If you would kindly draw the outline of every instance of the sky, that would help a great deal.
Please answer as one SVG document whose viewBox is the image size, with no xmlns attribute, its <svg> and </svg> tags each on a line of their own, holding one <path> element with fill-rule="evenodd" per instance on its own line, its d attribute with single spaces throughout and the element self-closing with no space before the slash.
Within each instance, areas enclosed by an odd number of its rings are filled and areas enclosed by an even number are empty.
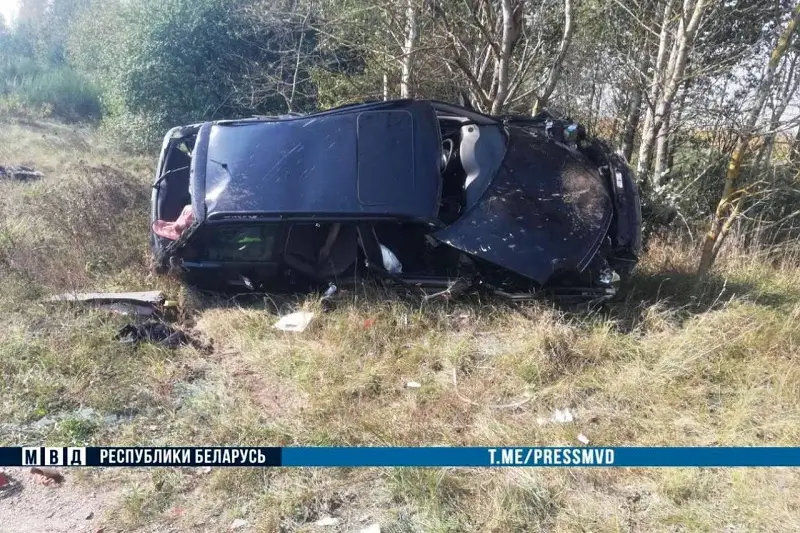
<svg viewBox="0 0 800 533">
<path fill-rule="evenodd" d="M 16 16 L 16 12 L 18 8 L 18 0 L 0 0 L 0 12 L 7 23 L 11 20 Z"/>
</svg>

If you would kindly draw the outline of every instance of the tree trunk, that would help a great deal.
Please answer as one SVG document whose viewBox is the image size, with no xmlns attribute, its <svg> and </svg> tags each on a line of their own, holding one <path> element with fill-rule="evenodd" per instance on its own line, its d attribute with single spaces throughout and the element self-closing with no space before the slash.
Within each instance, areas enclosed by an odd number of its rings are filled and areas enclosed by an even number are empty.
<svg viewBox="0 0 800 533">
<path fill-rule="evenodd" d="M 661 92 L 665 67 L 666 53 L 670 37 L 669 24 L 675 0 L 664 0 L 660 22 L 661 26 L 657 56 L 653 68 L 648 101 L 642 133 L 642 139 L 637 160 L 637 172 L 641 180 L 646 180 L 650 169 L 650 161 L 652 140 L 655 136 L 654 125 L 655 106 Z M 651 146 L 646 150 L 641 149 L 647 145 Z"/>
<path fill-rule="evenodd" d="M 400 89 L 400 94 L 401 98 L 411 98 L 413 95 L 413 75 L 414 53 L 418 37 L 417 18 L 417 7 L 414 0 L 407 0 L 406 17 L 406 29 L 401 66 L 402 70 L 401 74 Z"/>
<path fill-rule="evenodd" d="M 622 154 L 626 161 L 630 162 L 633 152 L 636 132 L 640 120 L 643 91 L 641 87 L 637 87 L 632 91 L 631 98 L 625 122 L 622 140 Z"/>
<path fill-rule="evenodd" d="M 630 162 L 633 154 L 636 133 L 641 119 L 642 105 L 644 93 L 644 75 L 648 62 L 648 56 L 646 50 L 642 50 L 634 72 L 632 78 L 632 87 L 630 91 L 630 99 L 625 120 L 622 138 L 622 154 L 626 161 Z"/>
<path fill-rule="evenodd" d="M 500 53 L 497 59 L 496 82 L 497 83 L 491 108 L 491 114 L 495 115 L 499 114 L 505 105 L 508 94 L 509 82 L 509 75 L 511 55 L 515 39 L 515 25 L 512 0 L 501 0 L 502 12 L 502 36 L 500 46 Z"/>
<path fill-rule="evenodd" d="M 653 172 L 653 184 L 656 189 L 664 182 L 665 175 L 668 171 L 669 143 L 669 139 L 671 123 L 671 117 L 668 113 L 664 118 L 657 134 L 656 143 L 656 149 Z"/>
<path fill-rule="evenodd" d="M 543 89 L 540 94 L 536 97 L 532 111 L 532 115 L 536 115 L 540 111 L 546 106 L 560 78 L 563 64 L 565 58 L 570 46 L 574 27 L 573 24 L 573 9 L 572 0 L 564 0 L 565 18 L 565 23 L 564 30 L 558 52 L 553 64 L 549 72 L 547 80 Z"/>
<path fill-rule="evenodd" d="M 638 165 L 645 176 L 648 174 L 654 145 L 666 119 L 670 115 L 673 101 L 680 85 L 684 80 L 684 75 L 695 36 L 701 20 L 707 6 L 707 0 L 698 0 L 692 9 L 691 16 L 687 21 L 689 0 L 685 0 L 685 10 L 680 20 L 675 40 L 667 67 L 664 90 L 657 102 L 648 130 L 644 132 L 640 148 Z"/>
<path fill-rule="evenodd" d="M 800 4 L 793 11 L 793 16 L 781 34 L 770 56 L 767 66 L 757 90 L 754 104 L 747 116 L 744 126 L 731 155 L 722 193 L 709 229 L 706 235 L 698 268 L 699 274 L 706 274 L 710 269 L 733 222 L 740 211 L 746 191 L 737 188 L 743 160 L 747 152 L 750 141 L 754 134 L 754 130 L 769 95 L 779 62 L 789 47 L 800 22 Z"/>
</svg>

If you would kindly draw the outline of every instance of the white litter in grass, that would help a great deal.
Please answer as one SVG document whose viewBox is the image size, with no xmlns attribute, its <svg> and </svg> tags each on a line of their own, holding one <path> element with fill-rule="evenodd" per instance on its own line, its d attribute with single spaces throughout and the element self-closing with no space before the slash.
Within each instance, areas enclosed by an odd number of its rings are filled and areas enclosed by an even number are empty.
<svg viewBox="0 0 800 533">
<path fill-rule="evenodd" d="M 567 408 L 562 409 L 556 409 L 550 418 L 538 418 L 536 422 L 540 425 L 544 425 L 550 423 L 569 423 L 574 421 L 574 417 L 572 412 Z"/>
<path fill-rule="evenodd" d="M 581 433 L 577 435 L 577 440 L 584 444 L 584 445 L 588 445 L 590 442 L 590 440 L 583 434 Z"/>
<path fill-rule="evenodd" d="M 339 520 L 335 517 L 326 516 L 316 521 L 315 524 L 319 526 L 332 526 L 337 524 Z"/>
<path fill-rule="evenodd" d="M 409 388 L 420 388 L 421 386 L 420 382 L 410 381 L 406 383 L 406 387 Z"/>
<path fill-rule="evenodd" d="M 232 530 L 237 530 L 245 527 L 249 525 L 249 522 L 243 519 L 235 519 L 230 526 Z"/>
<path fill-rule="evenodd" d="M 565 423 L 572 422 L 574 419 L 573 415 L 569 409 L 567 408 L 562 410 L 556 409 L 553 415 L 553 421 L 559 423 Z"/>
<path fill-rule="evenodd" d="M 378 523 L 374 523 L 362 529 L 361 529 L 359 533 L 381 533 L 381 529 L 379 524 Z"/>
<path fill-rule="evenodd" d="M 300 332 L 304 331 L 308 326 L 314 317 L 314 312 L 298 311 L 281 317 L 274 327 L 283 331 Z"/>
</svg>

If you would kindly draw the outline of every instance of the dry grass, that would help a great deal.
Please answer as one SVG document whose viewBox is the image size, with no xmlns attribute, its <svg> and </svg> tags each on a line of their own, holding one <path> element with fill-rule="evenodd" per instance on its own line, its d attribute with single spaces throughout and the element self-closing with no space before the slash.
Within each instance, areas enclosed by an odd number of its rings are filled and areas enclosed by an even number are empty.
<svg viewBox="0 0 800 533">
<path fill-rule="evenodd" d="M 148 278 L 145 223 L 150 160 L 117 156 L 111 148 L 95 148 L 88 132 L 50 133 L 63 127 L 15 124 L 0 132 L 0 146 L 10 147 L 0 161 L 35 164 L 49 175 L 42 184 L 0 184 L 0 290 L 2 294 L 0 344 L 0 439 L 1 443 L 188 444 L 404 445 L 575 444 L 578 432 L 600 445 L 800 445 L 800 271 L 797 250 L 770 257 L 730 244 L 712 278 L 694 277 L 695 249 L 664 239 L 653 244 L 638 273 L 617 302 L 591 315 L 570 315 L 545 304 L 510 305 L 487 299 L 423 305 L 369 289 L 342 294 L 336 311 L 320 314 L 310 330 L 298 335 L 274 330 L 275 309 L 271 300 L 245 304 L 204 298 L 161 278 Z M 376 521 L 388 532 L 633 531 L 800 531 L 800 474 L 789 469 L 605 469 L 563 470 L 416 469 L 274 470 L 216 469 L 206 475 L 178 469 L 85 474 L 87 484 L 98 476 L 112 476 L 127 494 L 109 521 L 125 530 L 223 531 L 236 517 L 246 517 L 255 531 L 320 531 L 313 523 L 325 514 L 340 517 L 340 525 L 323 530 L 354 531 Z M 214 342 L 215 352 L 120 347 L 111 338 L 120 318 L 44 307 L 35 299 L 47 292 L 77 287 L 133 289 L 162 288 L 180 296 L 197 331 Z M 540 424 L 555 408 L 572 408 L 577 420 L 569 424 Z M 278 303 L 283 308 L 318 306 L 311 295 Z M 86 407 L 119 420 L 85 420 L 74 413 Z M 404 387 L 408 380 L 421 382 L 419 390 Z M 98 205 L 117 216 L 91 210 Z M 496 407 L 525 401 L 519 408 Z M 35 424 L 47 416 L 53 424 Z"/>
</svg>

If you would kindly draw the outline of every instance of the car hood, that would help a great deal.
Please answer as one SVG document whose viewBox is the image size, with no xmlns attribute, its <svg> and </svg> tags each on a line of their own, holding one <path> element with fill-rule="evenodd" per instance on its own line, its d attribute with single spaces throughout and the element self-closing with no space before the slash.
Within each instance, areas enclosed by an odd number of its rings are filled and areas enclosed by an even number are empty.
<svg viewBox="0 0 800 533">
<path fill-rule="evenodd" d="M 465 252 L 527 277 L 543 286 L 561 271 L 584 270 L 597 252 L 609 227 L 613 213 L 610 194 L 601 175 L 578 151 L 544 136 L 533 134 L 521 128 L 509 127 L 508 132 L 508 147 L 504 160 L 488 188 L 476 203 L 453 224 L 435 234 L 435 238 Z"/>
</svg>

